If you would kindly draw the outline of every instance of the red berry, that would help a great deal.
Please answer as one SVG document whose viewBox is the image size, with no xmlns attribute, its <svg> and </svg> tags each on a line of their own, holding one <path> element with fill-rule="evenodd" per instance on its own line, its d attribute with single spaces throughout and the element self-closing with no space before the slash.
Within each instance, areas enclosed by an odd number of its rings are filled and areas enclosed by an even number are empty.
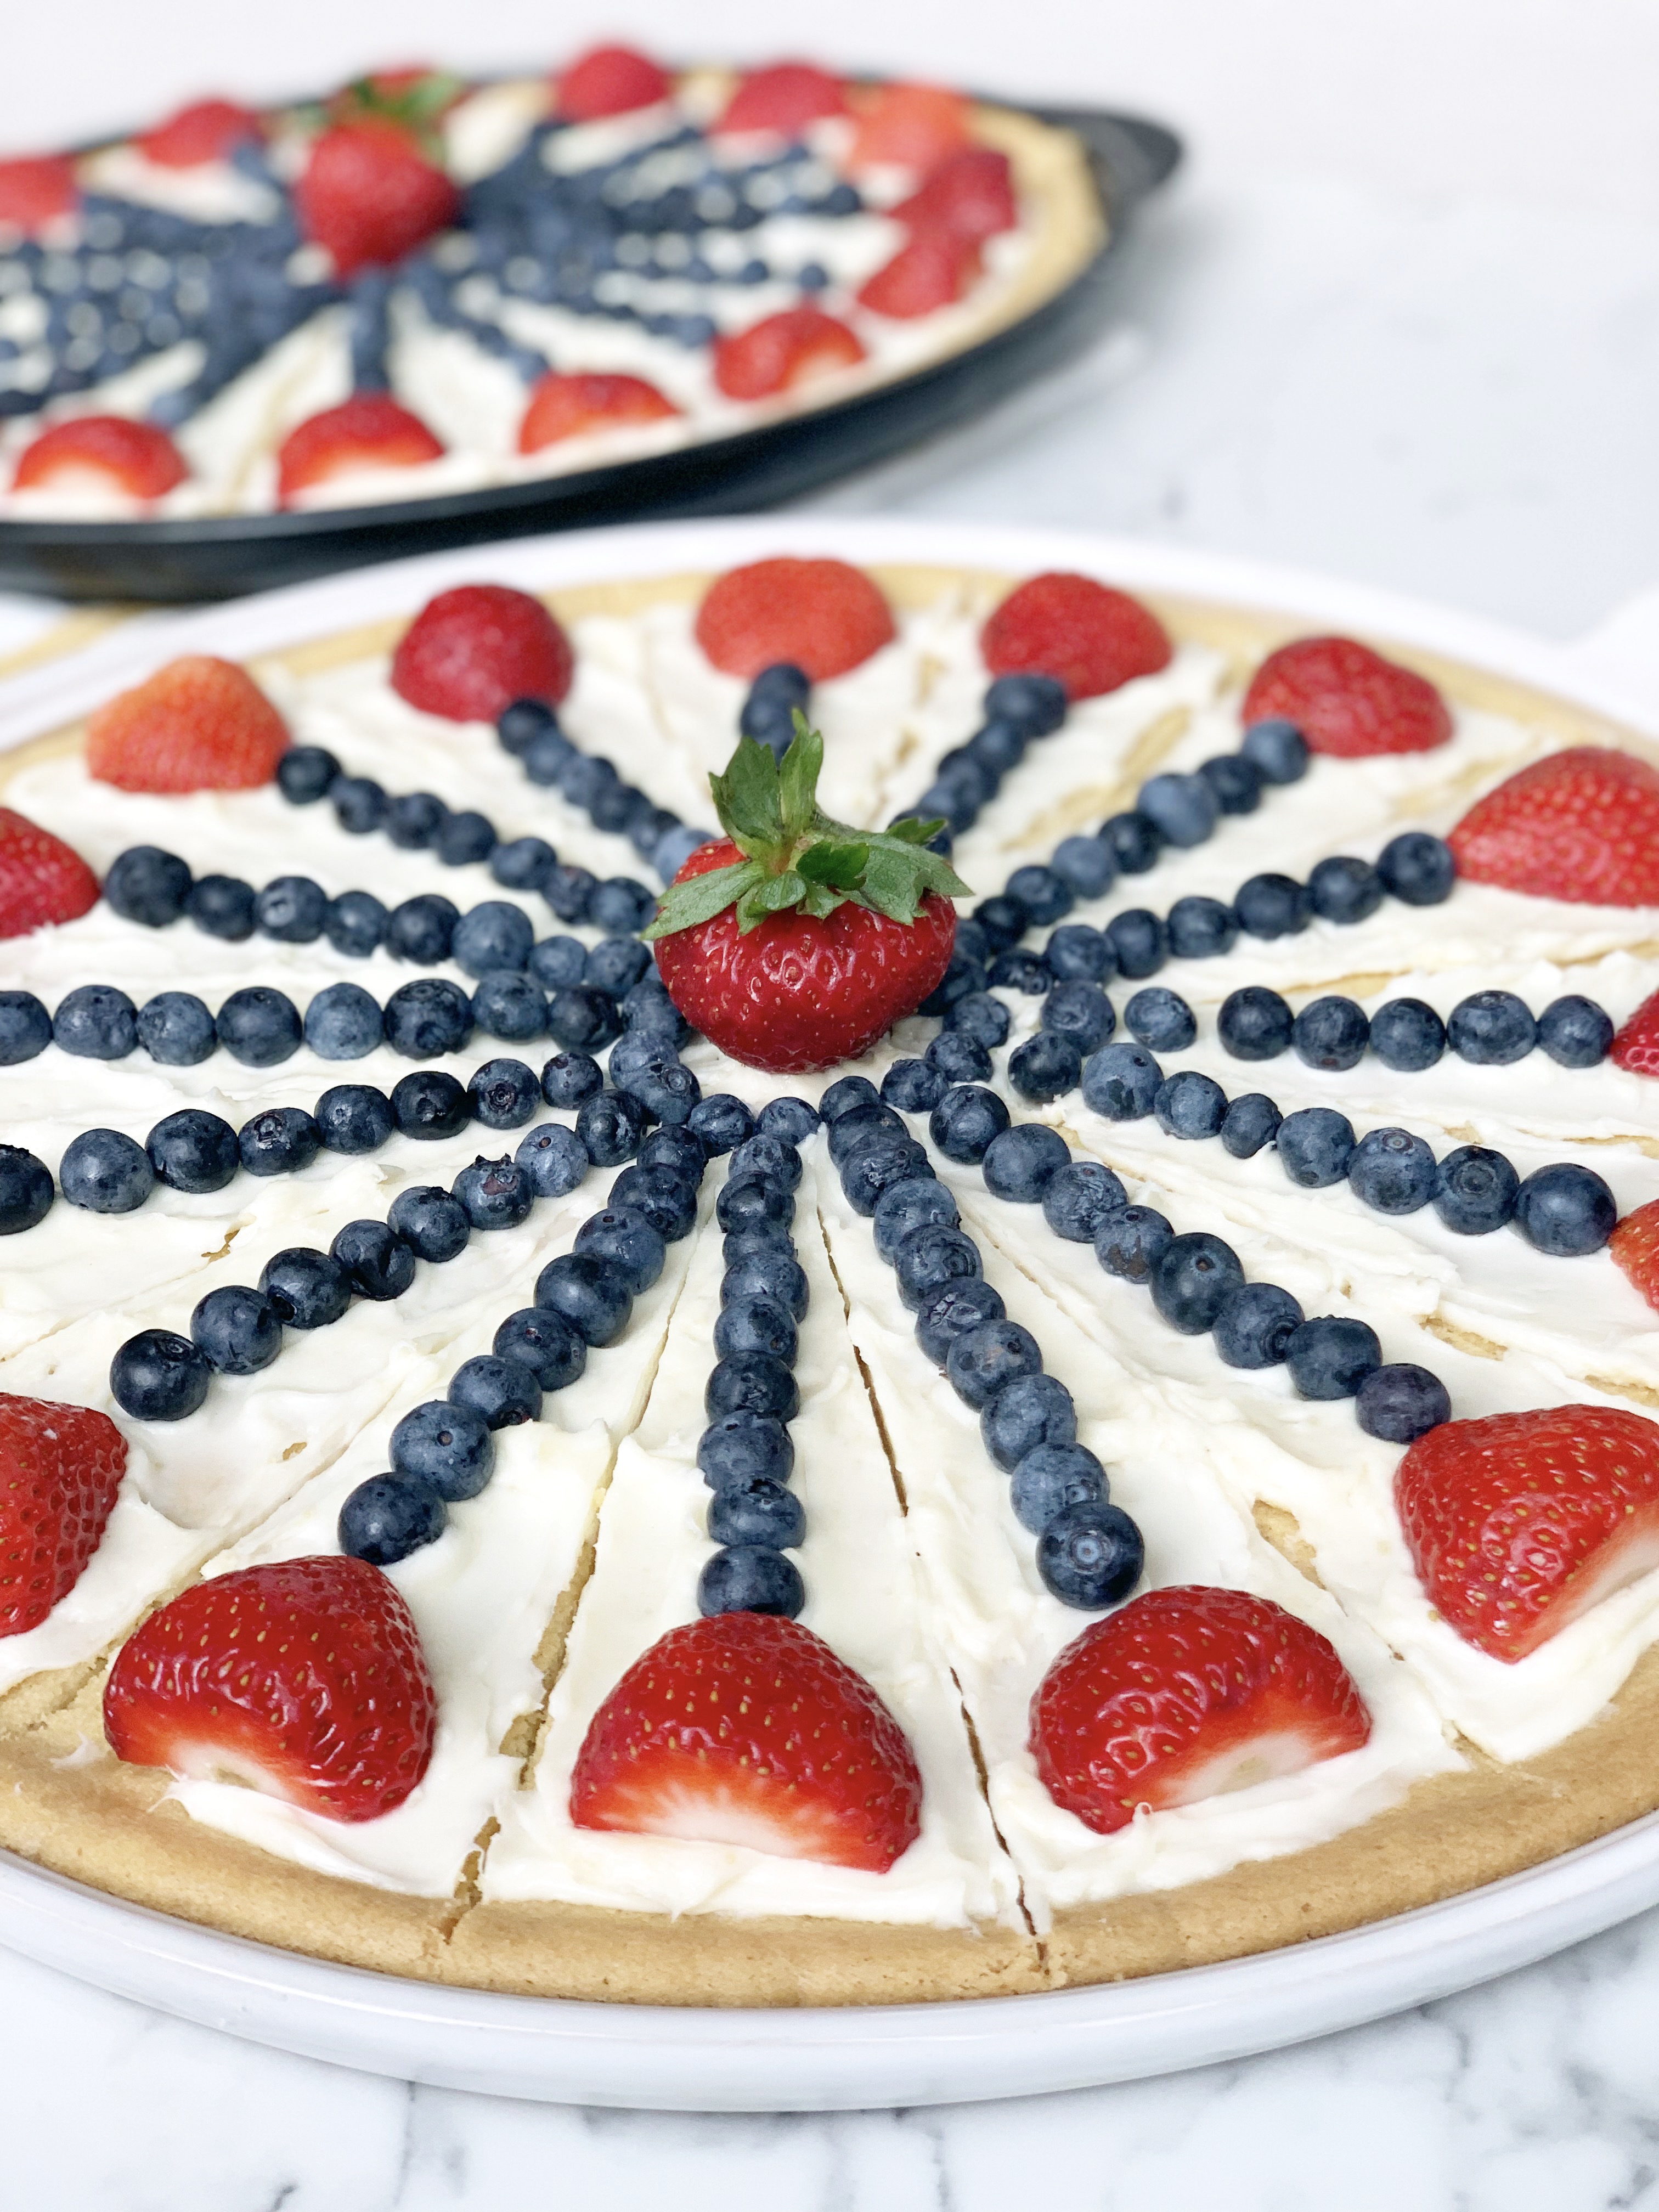
<svg viewBox="0 0 1659 2212">
<path fill-rule="evenodd" d="M 1097 1833 L 1113 1833 L 1130 1825 L 1137 1811 L 1188 1804 L 1361 1748 L 1370 1736 L 1370 1715 L 1334 1646 L 1304 1620 L 1269 1601 L 1237 1589 L 1178 1585 L 1149 1591 L 1084 1631 L 1055 1660 L 1033 1699 L 1030 1741 L 1041 1778 L 1054 1801 Z"/>
<path fill-rule="evenodd" d="M 571 121 L 592 120 L 647 107 L 668 97 L 673 82 L 666 70 L 638 50 L 623 46 L 602 46 L 588 50 L 562 72 L 556 84 L 556 112 Z"/>
<path fill-rule="evenodd" d="M 556 705 L 567 695 L 574 662 L 566 635 L 541 601 L 508 586 L 485 584 L 460 586 L 441 593 L 428 603 L 404 634 L 394 655 L 390 682 L 396 693 L 420 710 L 455 721 L 494 721 L 507 704 L 519 698 L 538 698 Z"/>
<path fill-rule="evenodd" d="M 285 505 L 298 493 L 365 469 L 418 465 L 440 458 L 446 449 L 422 420 L 382 392 L 357 392 L 343 404 L 308 417 L 287 435 L 277 453 L 279 497 Z"/>
<path fill-rule="evenodd" d="M 864 571 L 838 560 L 781 557 L 760 561 L 727 572 L 709 588 L 696 617 L 696 636 L 710 661 L 726 672 L 749 679 L 768 665 L 793 662 L 814 682 L 844 674 L 867 659 L 896 635 L 890 607 L 878 587 Z"/>
<path fill-rule="evenodd" d="M 927 173 L 970 141 L 970 105 L 961 93 L 933 84 L 896 82 L 884 85 L 860 111 L 857 132 L 848 155 L 848 167 L 856 169 L 876 166 L 895 166 Z"/>
<path fill-rule="evenodd" d="M 899 1019 L 914 1012 L 942 981 L 954 943 L 956 915 L 951 901 L 928 891 L 914 921 L 902 923 L 850 902 L 819 920 L 795 908 L 771 915 L 745 933 L 739 931 L 735 908 L 727 906 L 711 920 L 656 940 L 656 959 L 664 983 L 684 1016 L 711 1042 L 742 1063 L 778 1074 L 818 1070 L 860 1055 Z M 678 872 L 677 884 L 742 860 L 738 847 L 724 838 L 698 849 Z"/>
<path fill-rule="evenodd" d="M 1609 1238 L 1608 1251 L 1615 1262 L 1649 1304 L 1659 1311 L 1659 1200 L 1655 1199 L 1619 1220 Z"/>
<path fill-rule="evenodd" d="M 710 1616 L 669 1632 L 628 1669 L 593 1717 L 574 1765 L 569 1799 L 575 1826 L 741 1845 L 770 1854 L 886 1873 L 919 1835 L 922 1780 L 906 1735 L 873 1689 L 812 1632 L 785 1618 L 740 1612 Z"/>
<path fill-rule="evenodd" d="M 969 147 L 948 155 L 932 170 L 916 191 L 890 211 L 896 219 L 919 229 L 945 230 L 976 243 L 1016 227 L 1018 217 L 1009 160 L 1004 153 L 988 147 Z"/>
<path fill-rule="evenodd" d="M 0 161 L 0 226 L 12 226 L 29 233 L 73 210 L 79 203 L 79 192 L 71 161 L 66 156 L 48 155 Z"/>
<path fill-rule="evenodd" d="M 327 128 L 314 141 L 305 171 L 294 187 L 295 202 L 305 234 L 331 252 L 338 277 L 348 278 L 367 265 L 395 264 L 453 222 L 459 210 L 459 192 L 446 173 L 426 160 L 407 131 L 391 121 L 369 117 Z"/>
<path fill-rule="evenodd" d="M 252 110 L 222 99 L 209 99 L 185 106 L 138 139 L 139 150 L 152 162 L 167 167 L 187 167 L 224 159 L 238 143 L 262 137 L 261 118 Z"/>
<path fill-rule="evenodd" d="M 234 1778 L 314 1814 L 349 1823 L 373 1820 L 404 1803 L 419 1784 L 431 1758 L 437 1703 L 415 1624 L 404 1599 L 385 1573 L 357 1559 L 330 1556 L 297 1559 L 231 1572 L 193 1586 L 150 1616 L 118 1652 L 104 1692 L 104 1726 L 112 1747 L 121 1759 L 197 1779 Z"/>
<path fill-rule="evenodd" d="M 891 319 L 909 319 L 930 313 L 958 300 L 980 272 L 977 246 L 946 230 L 918 232 L 886 264 L 867 280 L 858 294 L 859 302 L 873 312 Z"/>
<path fill-rule="evenodd" d="M 167 431 L 155 425 L 112 414 L 74 416 L 53 425 L 32 441 L 19 459 L 14 478 L 14 489 L 48 487 L 71 488 L 79 481 L 143 500 L 156 499 L 184 480 L 189 471 Z"/>
<path fill-rule="evenodd" d="M 715 127 L 721 131 L 771 131 L 793 136 L 813 120 L 844 112 L 846 105 L 842 81 L 812 64 L 781 62 L 744 76 Z"/>
<path fill-rule="evenodd" d="M 91 776 L 125 790 L 173 794 L 204 789 L 246 789 L 270 782 L 291 739 L 282 717 L 241 666 L 211 656 L 187 656 L 172 661 L 143 683 L 118 695 L 92 714 L 88 725 L 87 765 Z"/>
<path fill-rule="evenodd" d="M 533 388 L 519 433 L 519 450 L 526 454 L 582 433 L 673 417 L 680 412 L 654 385 L 632 375 L 616 374 L 550 374 L 541 378 Z"/>
<path fill-rule="evenodd" d="M 743 331 L 722 335 L 714 347 L 714 378 L 718 389 L 728 398 L 752 401 L 807 386 L 865 360 L 865 348 L 848 325 L 814 307 L 803 307 L 768 316 Z"/>
<path fill-rule="evenodd" d="M 19 936 L 46 925 L 70 921 L 87 912 L 99 897 L 99 883 L 88 866 L 66 842 L 10 809 L 0 805 L 0 939 Z"/>
<path fill-rule="evenodd" d="M 1441 1424 L 1407 1448 L 1395 1475 L 1395 1502 L 1408 1546 L 1430 1600 L 1455 1631 L 1481 1650 L 1508 1663 L 1522 1659 L 1605 1596 L 1659 1563 L 1659 1424 L 1626 1410 L 1571 1405 Z"/>
<path fill-rule="evenodd" d="M 1656 992 L 1639 1006 L 1613 1038 L 1609 1056 L 1620 1066 L 1644 1076 L 1659 1076 L 1659 992 Z"/>
<path fill-rule="evenodd" d="M 1243 702 L 1242 718 L 1245 725 L 1272 717 L 1290 720 L 1302 731 L 1311 750 L 1341 758 L 1428 750 L 1446 743 L 1452 734 L 1451 716 L 1441 695 L 1429 680 L 1349 638 L 1317 637 L 1296 641 L 1270 654 L 1256 672 Z"/>
<path fill-rule="evenodd" d="M 1552 753 L 1516 772 L 1473 805 L 1449 836 L 1462 877 L 1515 890 L 1568 902 L 1629 907 L 1659 903 L 1659 769 L 1628 754 L 1607 748 L 1578 747 Z"/>
<path fill-rule="evenodd" d="M 107 1415 L 87 1407 L 0 1393 L 0 1637 L 20 1634 L 40 1625 L 75 1585 L 102 1538 L 128 1461 L 125 1438 Z"/>
<path fill-rule="evenodd" d="M 1049 571 L 1028 580 L 1001 603 L 985 624 L 980 641 L 984 661 L 994 675 L 1046 673 L 1061 682 L 1073 700 L 1109 693 L 1133 678 L 1157 672 L 1169 664 L 1172 650 L 1169 637 L 1156 617 L 1139 602 L 1083 575 Z"/>
</svg>

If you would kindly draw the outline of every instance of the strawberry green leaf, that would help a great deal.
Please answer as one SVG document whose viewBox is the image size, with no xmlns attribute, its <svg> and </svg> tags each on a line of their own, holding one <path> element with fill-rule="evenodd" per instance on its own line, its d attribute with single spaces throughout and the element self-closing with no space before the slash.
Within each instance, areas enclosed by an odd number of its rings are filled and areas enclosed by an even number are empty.
<svg viewBox="0 0 1659 2212">
<path fill-rule="evenodd" d="M 777 877 L 763 877 L 737 901 L 737 915 L 740 933 L 747 933 L 769 915 L 799 905 L 807 888 L 800 877 L 790 870 Z"/>
<path fill-rule="evenodd" d="M 751 859 L 769 861 L 787 845 L 781 805 L 778 763 L 770 748 L 743 736 L 723 775 L 710 777 L 710 787 L 722 828 Z"/>
<path fill-rule="evenodd" d="M 894 822 L 886 834 L 908 844 L 926 846 L 945 827 L 945 819 L 921 820 L 913 817 L 903 817 Z"/>
<path fill-rule="evenodd" d="M 780 767 L 780 784 L 782 821 L 786 834 L 793 840 L 801 837 L 813 828 L 817 816 L 816 789 L 823 763 L 823 738 L 810 725 L 799 708 L 793 713 L 794 736 Z"/>
<path fill-rule="evenodd" d="M 860 889 L 871 848 L 862 841 L 842 843 L 823 842 L 809 846 L 796 860 L 795 872 L 809 882 L 826 885 L 848 895 Z"/>
<path fill-rule="evenodd" d="M 647 941 L 659 939 L 709 921 L 742 896 L 750 888 L 762 880 L 763 872 L 758 862 L 745 860 L 672 885 L 661 896 L 655 918 L 641 934 Z"/>
</svg>

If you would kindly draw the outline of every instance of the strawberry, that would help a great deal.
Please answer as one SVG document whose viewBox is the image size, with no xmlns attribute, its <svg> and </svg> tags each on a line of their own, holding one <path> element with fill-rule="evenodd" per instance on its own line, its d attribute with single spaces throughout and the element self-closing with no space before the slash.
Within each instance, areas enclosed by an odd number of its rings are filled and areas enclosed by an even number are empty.
<svg viewBox="0 0 1659 2212">
<path fill-rule="evenodd" d="M 1249 1592 L 1216 1587 L 1175 1586 L 1150 1590 L 1085 1630 L 1055 1659 L 1031 1702 L 1030 1744 L 1041 1778 L 1054 1802 L 1097 1832 L 1110 1834 L 1128 1826 L 1138 1812 L 1189 1804 L 1361 1748 L 1370 1736 L 1370 1715 L 1334 1646 L 1301 1618 Z"/>
<path fill-rule="evenodd" d="M 1042 673 L 1060 680 L 1073 700 L 1108 693 L 1134 678 L 1157 672 L 1169 664 L 1173 648 L 1158 618 L 1138 601 L 1083 575 L 1047 571 L 1017 587 L 992 614 L 981 631 L 981 647 L 987 667 L 995 675 Z"/>
<path fill-rule="evenodd" d="M 655 942 L 658 967 L 672 998 L 688 1020 L 720 1048 L 745 1064 L 777 1073 L 815 1070 L 862 1054 L 898 1019 L 915 1010 L 943 978 L 955 939 L 955 911 L 950 897 L 968 889 L 926 842 L 942 825 L 907 819 L 885 834 L 854 829 L 823 816 L 815 805 L 823 739 L 798 715 L 795 737 L 781 764 L 770 747 L 743 737 L 724 775 L 709 778 L 720 822 L 729 836 L 697 850 L 680 870 L 644 935 Z"/>
<path fill-rule="evenodd" d="M 1526 1656 L 1606 1595 L 1659 1564 L 1659 1424 L 1632 1412 L 1582 1404 L 1442 1423 L 1407 1448 L 1395 1474 L 1395 1503 L 1408 1547 L 1431 1602 L 1460 1637 L 1491 1656 L 1510 1663 Z"/>
<path fill-rule="evenodd" d="M 714 346 L 714 378 L 719 391 L 734 399 L 752 400 L 803 387 L 864 361 L 866 352 L 857 337 L 845 324 L 815 307 L 805 306 L 769 315 L 744 331 L 721 335 Z"/>
<path fill-rule="evenodd" d="M 672 79 L 658 64 L 637 50 L 625 46 L 603 46 L 590 49 L 568 65 L 557 80 L 556 106 L 558 114 L 571 121 L 587 121 L 638 110 L 665 100 L 672 91 Z"/>
<path fill-rule="evenodd" d="M 445 448 L 421 419 L 382 392 L 359 392 L 342 404 L 307 418 L 288 434 L 277 453 L 279 497 L 285 505 L 299 493 L 365 469 L 419 465 L 441 457 Z"/>
<path fill-rule="evenodd" d="M 695 635 L 710 661 L 726 672 L 750 679 L 765 667 L 786 661 L 799 666 L 814 682 L 841 675 L 861 664 L 896 635 L 890 607 L 878 586 L 863 571 L 836 559 L 798 559 L 786 556 L 760 561 L 727 572 L 708 590 L 697 615 Z"/>
<path fill-rule="evenodd" d="M 353 124 L 370 118 L 395 125 L 431 155 L 436 156 L 441 143 L 433 133 L 443 116 L 464 96 L 468 88 L 464 79 L 420 63 L 373 72 L 343 87 L 328 102 L 326 112 L 329 122 Z"/>
<path fill-rule="evenodd" d="M 112 1750 L 127 1763 L 166 1768 L 185 1779 L 234 1779 L 312 1813 L 349 1823 L 373 1820 L 404 1803 L 420 1782 L 432 1755 L 436 1698 L 414 1621 L 399 1591 L 381 1571 L 352 1557 L 300 1558 L 229 1572 L 191 1587 L 150 1616 L 118 1652 L 104 1691 L 104 1727 Z"/>
<path fill-rule="evenodd" d="M 0 1638 L 21 1633 L 40 1625 L 78 1580 L 103 1536 L 128 1460 L 125 1438 L 107 1415 L 90 1408 L 0 1393 Z"/>
<path fill-rule="evenodd" d="M 1005 154 L 988 147 L 968 147 L 948 155 L 932 170 L 916 191 L 890 211 L 896 219 L 920 230 L 944 230 L 976 243 L 1015 227 L 1018 218 L 1009 160 Z"/>
<path fill-rule="evenodd" d="M 1610 1237 L 1607 1248 L 1613 1259 L 1650 1305 L 1659 1311 L 1659 1199 L 1637 1208 L 1619 1221 Z"/>
<path fill-rule="evenodd" d="M 744 76 L 714 128 L 720 131 L 769 131 L 795 137 L 811 121 L 846 112 L 842 82 L 812 64 L 785 62 Z"/>
<path fill-rule="evenodd" d="M 392 659 L 392 689 L 420 710 L 455 721 L 494 720 L 513 700 L 534 697 L 556 705 L 570 689 L 574 657 L 564 632 L 541 601 L 510 587 L 484 584 L 459 586 L 439 594 L 428 603 L 404 634 Z"/>
<path fill-rule="evenodd" d="M 969 104 L 960 93 L 933 84 L 896 82 L 884 85 L 860 111 L 857 132 L 847 158 L 850 169 L 890 165 L 927 173 L 970 142 Z"/>
<path fill-rule="evenodd" d="M 1298 726 L 1312 750 L 1343 758 L 1429 750 L 1447 742 L 1452 734 L 1452 720 L 1443 697 L 1428 680 L 1349 638 L 1316 637 L 1296 641 L 1268 655 L 1255 672 L 1243 704 L 1242 719 L 1246 726 L 1261 719 L 1285 718 Z"/>
<path fill-rule="evenodd" d="M 1523 768 L 1476 802 L 1449 835 L 1460 874 L 1470 879 L 1561 901 L 1627 907 L 1659 904 L 1659 769 L 1631 755 L 1608 748 L 1576 747 L 1553 753 Z"/>
<path fill-rule="evenodd" d="M 305 170 L 294 186 L 294 199 L 305 234 L 330 252 L 338 278 L 347 279 L 367 265 L 395 263 L 455 221 L 460 198 L 452 179 L 424 155 L 413 137 L 396 121 L 368 115 L 362 121 L 339 124 L 322 131 L 313 143 Z"/>
<path fill-rule="evenodd" d="M 0 160 L 0 224 L 33 233 L 78 205 L 79 192 L 71 161 L 66 156 L 47 155 Z"/>
<path fill-rule="evenodd" d="M 255 112 L 222 99 L 208 99 L 182 107 L 137 140 L 139 149 L 150 162 L 167 167 L 183 168 L 225 159 L 237 143 L 263 136 L 262 120 Z"/>
<path fill-rule="evenodd" d="M 12 810 L 0 805 L 0 939 L 23 935 L 46 925 L 70 921 L 88 911 L 99 897 L 99 883 L 88 866 L 67 843 Z"/>
<path fill-rule="evenodd" d="M 1608 1054 L 1615 1064 L 1629 1071 L 1647 1076 L 1659 1075 L 1659 992 L 1654 993 L 1638 1007 L 1613 1038 Z"/>
<path fill-rule="evenodd" d="M 171 437 L 158 426 L 116 415 L 82 415 L 58 422 L 33 441 L 20 457 L 14 477 L 14 489 L 52 486 L 69 489 L 81 483 L 144 500 L 156 499 L 184 480 L 189 471 Z"/>
<path fill-rule="evenodd" d="M 575 1826 L 738 1845 L 778 1856 L 886 1873 L 919 1834 L 922 1780 L 908 1738 L 874 1690 L 813 1633 L 787 1618 L 735 1611 L 707 1617 L 669 1632 L 626 1671 L 594 1716 L 576 1759 L 570 1788 L 570 1815 Z"/>
<path fill-rule="evenodd" d="M 866 281 L 857 295 L 861 305 L 889 319 L 909 319 L 925 315 L 958 300 L 980 272 L 980 255 L 974 243 L 945 230 L 920 232 L 908 240 L 894 257 Z"/>
<path fill-rule="evenodd" d="M 605 428 L 640 424 L 677 416 L 680 412 L 655 386 L 640 378 L 622 374 L 549 374 L 542 377 L 534 386 L 520 428 L 519 450 L 527 454 L 574 435 Z"/>
<path fill-rule="evenodd" d="M 241 666 L 216 658 L 189 655 L 170 662 L 143 683 L 118 695 L 94 713 L 88 723 L 87 765 L 92 777 L 126 790 L 177 794 L 202 789 L 248 789 L 270 781 L 291 738 L 282 717 Z"/>
</svg>

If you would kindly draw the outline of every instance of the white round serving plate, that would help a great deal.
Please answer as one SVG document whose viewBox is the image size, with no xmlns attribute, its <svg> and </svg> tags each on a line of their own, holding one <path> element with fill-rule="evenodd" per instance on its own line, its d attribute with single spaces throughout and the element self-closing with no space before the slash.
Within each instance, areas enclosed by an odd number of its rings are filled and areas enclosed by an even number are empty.
<svg viewBox="0 0 1659 2212">
<path fill-rule="evenodd" d="M 900 2007 L 744 2010 L 637 2007 L 523 1998 L 396 1979 L 260 1946 L 133 1905 L 0 1854 L 0 1944 L 115 1993 L 275 2048 L 422 2083 L 544 2101 L 666 2110 L 808 2111 L 953 2103 L 1082 2087 L 1233 2059 L 1384 2016 L 1531 1963 L 1659 1902 L 1659 1813 L 1526 1873 L 1376 1925 L 1221 1965 L 1072 1991 Z M 1659 734 L 1659 593 L 1632 602 L 1589 638 L 1566 647 L 1372 588 L 1146 543 L 1038 531 L 791 515 L 750 520 L 652 525 L 471 548 L 361 571 L 195 613 L 137 617 L 70 659 L 19 676 L 0 688 L 0 750 L 60 726 L 183 651 L 244 658 L 415 609 L 437 589 L 482 579 L 538 589 L 730 566 L 777 552 L 979 568 L 1021 575 L 1048 568 L 1080 568 L 1121 585 L 1291 614 L 1310 624 L 1414 644 L 1560 695 Z"/>
</svg>

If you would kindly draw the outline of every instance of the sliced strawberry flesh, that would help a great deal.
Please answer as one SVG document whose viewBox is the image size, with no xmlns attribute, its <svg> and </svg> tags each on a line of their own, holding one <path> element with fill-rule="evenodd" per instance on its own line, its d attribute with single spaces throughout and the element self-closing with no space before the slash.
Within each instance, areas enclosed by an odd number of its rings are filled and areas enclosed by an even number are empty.
<svg viewBox="0 0 1659 2212">
<path fill-rule="evenodd" d="M 82 485 L 147 501 L 160 497 L 185 479 L 188 471 L 171 438 L 159 427 L 118 416 L 89 415 L 73 417 L 52 426 L 33 441 L 20 457 L 14 477 L 14 489 L 70 489 Z"/>
<path fill-rule="evenodd" d="M 866 357 L 864 345 L 847 325 L 815 307 L 799 307 L 768 317 L 744 331 L 723 335 L 715 343 L 714 367 L 716 386 L 729 398 L 750 401 L 803 387 L 860 362 Z"/>
<path fill-rule="evenodd" d="M 815 683 L 848 673 L 893 640 L 896 633 L 891 611 L 879 587 L 864 571 L 838 560 L 781 556 L 730 569 L 710 587 L 698 611 L 695 635 L 711 663 L 726 672 L 750 679 L 767 666 L 787 661 L 799 666 Z"/>
<path fill-rule="evenodd" d="M 540 379 L 532 393 L 520 429 L 519 449 L 526 454 L 572 436 L 607 428 L 636 425 L 674 417 L 680 412 L 656 386 L 640 378 L 621 374 L 552 374 Z"/>
<path fill-rule="evenodd" d="M 79 203 L 79 193 L 72 162 L 66 156 L 47 155 L 0 161 L 0 226 L 11 226 L 30 233 L 72 211 Z"/>
<path fill-rule="evenodd" d="M 595 120 L 613 115 L 636 111 L 664 100 L 672 89 L 672 81 L 666 70 L 637 49 L 614 45 L 592 48 L 571 64 L 557 78 L 557 112 L 571 121 Z"/>
<path fill-rule="evenodd" d="M 298 493 L 368 469 L 417 466 L 442 457 L 445 448 L 423 421 L 383 392 L 364 392 L 301 422 L 285 439 L 277 454 L 279 495 L 285 503 Z"/>
<path fill-rule="evenodd" d="M 912 319 L 930 313 L 960 299 L 979 272 L 979 257 L 975 246 L 948 232 L 922 232 L 909 240 L 890 260 L 868 279 L 858 293 L 859 302 L 873 312 L 894 319 Z"/>
<path fill-rule="evenodd" d="M 946 157 L 932 172 L 915 193 L 890 210 L 894 218 L 919 230 L 944 230 L 977 244 L 1016 227 L 1018 217 L 1011 167 L 1006 155 L 988 147 L 969 147 Z"/>
<path fill-rule="evenodd" d="M 763 130 L 793 135 L 814 120 L 845 112 L 846 103 L 842 82 L 811 64 L 783 63 L 749 74 L 740 83 L 715 127 L 721 131 L 736 132 Z"/>
<path fill-rule="evenodd" d="M 847 160 L 854 170 L 889 165 L 927 173 L 970 141 L 970 105 L 961 93 L 933 84 L 897 82 L 884 86 L 860 112 L 858 129 Z"/>
<path fill-rule="evenodd" d="M 225 159 L 238 143 L 260 137 L 263 129 L 260 117 L 252 110 L 222 99 L 210 99 L 187 105 L 137 141 L 144 157 L 161 167 L 184 168 Z"/>
</svg>

